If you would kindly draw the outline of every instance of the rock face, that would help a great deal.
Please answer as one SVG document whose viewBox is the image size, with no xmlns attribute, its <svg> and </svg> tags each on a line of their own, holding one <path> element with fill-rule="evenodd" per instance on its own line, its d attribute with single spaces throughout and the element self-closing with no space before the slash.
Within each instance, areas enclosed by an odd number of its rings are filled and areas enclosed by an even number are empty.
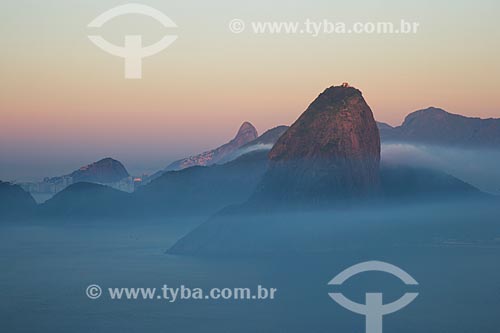
<svg viewBox="0 0 500 333">
<path fill-rule="evenodd" d="M 235 137 L 229 142 L 217 148 L 200 154 L 176 161 L 170 164 L 164 171 L 170 171 L 179 170 L 194 166 L 206 166 L 214 164 L 222 160 L 242 146 L 254 140 L 258 137 L 257 129 L 249 122 L 244 122 L 239 129 Z"/>
<path fill-rule="evenodd" d="M 272 198 L 280 200 L 291 200 L 324 201 L 334 197 L 343 198 L 365 196 L 378 192 L 379 187 L 380 141 L 379 132 L 371 110 L 365 101 L 360 91 L 352 87 L 338 87 L 334 86 L 327 89 L 317 97 L 309 107 L 287 131 L 282 135 L 269 153 L 270 167 L 262 183 L 257 197 Z"/>
<path fill-rule="evenodd" d="M 445 146 L 498 148 L 500 144 L 500 119 L 489 119 L 471 118 L 449 113 L 444 110 L 435 107 L 431 107 L 426 109 L 417 111 L 410 114 L 406 117 L 402 125 L 394 128 L 386 127 L 380 127 L 382 140 L 385 142 L 402 142 L 431 144 Z"/>
<path fill-rule="evenodd" d="M 104 183 L 112 183 L 120 181 L 120 180 L 129 176 L 129 174 L 126 169 L 121 162 L 118 161 L 111 158 L 105 158 L 101 160 L 80 168 L 69 175 L 73 179 L 73 183 L 81 182 Z"/>
</svg>

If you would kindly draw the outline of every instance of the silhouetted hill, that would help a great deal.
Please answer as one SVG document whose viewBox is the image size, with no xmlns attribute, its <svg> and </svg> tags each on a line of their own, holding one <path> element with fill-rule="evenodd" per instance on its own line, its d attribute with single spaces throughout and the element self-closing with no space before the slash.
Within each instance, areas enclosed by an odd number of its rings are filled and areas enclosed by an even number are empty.
<svg viewBox="0 0 500 333">
<path fill-rule="evenodd" d="M 119 220 L 149 218 L 159 218 L 176 215 L 188 216 L 193 215 L 209 215 L 228 205 L 244 202 L 254 190 L 266 169 L 267 165 L 267 152 L 251 152 L 223 165 L 215 165 L 207 167 L 196 166 L 177 171 L 166 172 L 160 177 L 131 194 L 119 191 L 103 185 L 81 182 L 68 187 L 40 206 L 40 217 L 47 218 L 82 219 L 115 219 Z"/>
<path fill-rule="evenodd" d="M 434 198 L 441 200 L 451 199 L 455 197 L 467 197 L 469 196 L 479 198 L 488 196 L 473 186 L 457 178 L 440 171 L 422 168 L 403 166 L 384 166 L 381 170 L 382 185 L 385 198 L 391 200 L 414 200 L 420 198 L 427 200 Z"/>
<path fill-rule="evenodd" d="M 24 218 L 32 216 L 36 207 L 36 202 L 29 193 L 23 190 L 20 186 L 5 182 L 0 181 L 0 221 L 4 222 L 8 222 L 12 220 L 16 220 L 20 218 Z"/>
<path fill-rule="evenodd" d="M 386 123 L 380 122 L 376 121 L 378 122 L 376 122 L 380 132 L 380 130 L 390 130 L 395 128 L 390 125 Z"/>
<path fill-rule="evenodd" d="M 381 138 L 383 142 L 403 142 L 429 144 L 448 146 L 498 148 L 500 144 L 500 119 L 488 119 L 472 118 L 450 113 L 438 108 L 431 107 L 426 109 L 417 111 L 408 115 L 401 126 L 392 128 L 381 123 L 379 123 Z"/>
<path fill-rule="evenodd" d="M 388 124 L 380 122 L 377 122 L 377 124 L 382 143 L 393 141 L 398 141 L 399 137 L 395 128 Z"/>
<path fill-rule="evenodd" d="M 131 206 L 130 194 L 117 190 L 107 186 L 93 183 L 80 182 L 70 186 L 58 193 L 52 198 L 40 205 L 40 216 L 46 218 L 83 219 L 93 218 L 104 219 L 118 217 L 126 215 Z"/>
<path fill-rule="evenodd" d="M 108 157 L 100 160 L 89 165 L 84 166 L 70 174 L 73 179 L 73 183 L 82 182 L 107 183 L 113 183 L 118 181 L 129 176 L 128 172 L 121 162 L 114 159 Z"/>
<path fill-rule="evenodd" d="M 243 155 L 236 159 L 225 164 L 205 167 L 201 166 L 190 167 L 179 171 L 169 171 L 147 185 L 138 189 L 133 196 L 136 203 L 142 207 L 148 207 L 148 214 L 201 214 L 212 213 L 228 205 L 244 202 L 255 189 L 267 167 L 267 152 L 256 151 Z"/>
<path fill-rule="evenodd" d="M 108 157 L 87 165 L 83 166 L 69 174 L 64 176 L 51 178 L 48 182 L 55 183 L 62 182 L 63 178 L 71 177 L 71 183 L 86 182 L 105 184 L 115 183 L 129 176 L 128 172 L 122 163 L 114 159 Z"/>
</svg>

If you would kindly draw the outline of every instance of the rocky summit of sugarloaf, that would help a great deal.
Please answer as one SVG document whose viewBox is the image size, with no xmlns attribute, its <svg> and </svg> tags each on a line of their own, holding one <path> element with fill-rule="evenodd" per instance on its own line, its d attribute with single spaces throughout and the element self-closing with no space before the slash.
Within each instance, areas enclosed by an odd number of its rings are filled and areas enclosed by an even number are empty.
<svg viewBox="0 0 500 333">
<path fill-rule="evenodd" d="M 314 201 L 336 197 L 349 198 L 369 195 L 377 192 L 380 185 L 379 173 L 380 157 L 380 135 L 372 112 L 359 90 L 344 83 L 342 86 L 332 86 L 319 95 L 296 121 L 280 138 L 269 153 L 270 167 L 261 185 L 260 196 L 281 199 L 299 199 L 306 198 Z"/>
</svg>

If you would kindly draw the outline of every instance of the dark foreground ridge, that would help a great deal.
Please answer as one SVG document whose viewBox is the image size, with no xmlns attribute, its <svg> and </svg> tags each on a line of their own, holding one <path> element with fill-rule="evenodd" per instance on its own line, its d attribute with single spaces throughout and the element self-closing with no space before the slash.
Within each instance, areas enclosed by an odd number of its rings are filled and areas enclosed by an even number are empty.
<svg viewBox="0 0 500 333">
<path fill-rule="evenodd" d="M 16 221 L 20 219 L 28 218 L 34 215 L 36 207 L 36 203 L 32 196 L 27 192 L 23 190 L 20 186 L 5 182 L 0 181 L 0 222 Z"/>
</svg>

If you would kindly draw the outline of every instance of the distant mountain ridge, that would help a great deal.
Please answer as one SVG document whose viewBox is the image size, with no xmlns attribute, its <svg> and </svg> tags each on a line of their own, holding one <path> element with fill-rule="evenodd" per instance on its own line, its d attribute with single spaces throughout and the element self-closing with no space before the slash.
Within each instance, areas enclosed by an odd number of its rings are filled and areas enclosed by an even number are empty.
<svg viewBox="0 0 500 333">
<path fill-rule="evenodd" d="M 56 218 L 70 219 L 74 220 L 89 218 L 112 218 L 123 220 L 130 218 L 136 219 L 165 217 L 178 215 L 185 216 L 208 215 L 230 205 L 243 202 L 253 193 L 267 167 L 267 152 L 255 151 L 241 156 L 234 160 L 222 165 L 202 166 L 195 166 L 181 170 L 164 172 L 161 176 L 150 183 L 141 187 L 133 193 L 126 193 L 107 186 L 91 183 L 82 182 L 71 185 L 40 206 L 39 210 L 41 217 L 49 219 Z"/>
<path fill-rule="evenodd" d="M 235 137 L 229 142 L 217 148 L 192 156 L 174 162 L 167 166 L 164 171 L 171 171 L 180 170 L 194 166 L 207 166 L 215 164 L 244 145 L 254 140 L 258 137 L 257 129 L 249 122 L 244 122 L 240 127 Z"/>
<path fill-rule="evenodd" d="M 96 162 L 83 166 L 76 170 L 68 174 L 51 178 L 47 177 L 39 182 L 22 182 L 18 183 L 25 191 L 29 192 L 38 203 L 42 203 L 49 199 L 69 186 L 81 182 L 85 182 L 97 184 L 104 184 L 126 192 L 132 192 L 136 184 L 122 163 L 110 157 L 106 157 Z"/>
<path fill-rule="evenodd" d="M 384 123 L 378 123 L 380 131 L 381 138 L 383 142 L 401 142 L 431 144 L 448 146 L 498 148 L 500 145 L 500 119 L 490 118 L 491 119 L 472 118 L 450 113 L 440 108 L 431 107 L 423 110 L 416 111 L 408 115 L 401 126 L 396 127 L 392 127 Z"/>
<path fill-rule="evenodd" d="M 281 125 L 268 130 L 254 140 L 242 146 L 235 151 L 229 154 L 219 161 L 220 164 L 228 162 L 248 153 L 254 151 L 259 151 L 263 150 L 270 151 L 274 145 L 283 134 L 288 130 L 289 126 Z"/>
<path fill-rule="evenodd" d="M 139 218 L 154 218 L 176 215 L 180 216 L 212 214 L 231 206 L 256 212 L 264 212 L 289 207 L 294 209 L 321 206 L 334 206 L 341 202 L 362 202 L 364 198 L 394 201 L 404 198 L 410 201 L 416 198 L 430 198 L 434 193 L 443 196 L 477 196 L 482 193 L 468 184 L 441 172 L 408 168 L 386 168 L 380 171 L 380 136 L 396 141 L 402 136 L 412 137 L 407 133 L 421 133 L 428 123 L 443 121 L 453 123 L 466 123 L 463 127 L 469 129 L 471 119 L 476 125 L 477 119 L 450 114 L 440 109 L 426 109 L 409 115 L 402 126 L 395 128 L 383 123 L 376 123 L 370 108 L 359 90 L 347 85 L 329 87 L 316 98 L 291 127 L 279 126 L 271 129 L 258 137 L 255 128 L 248 122 L 243 123 L 234 139 L 220 147 L 192 158 L 179 160 L 188 163 L 203 163 L 208 166 L 196 165 L 179 170 L 161 172 L 157 178 L 139 188 L 133 193 L 123 193 L 109 187 L 90 183 L 106 184 L 129 175 L 124 166 L 119 162 L 109 157 L 83 167 L 64 177 L 71 179 L 70 186 L 36 209 L 43 217 L 83 217 L 121 219 L 128 217 Z M 16 199 L 4 206 L 32 207 L 29 196 L 20 189 L 3 186 L 12 190 L 4 193 L 16 193 Z M 448 132 L 456 133 L 454 124 Z M 433 131 L 440 131 L 435 126 Z"/>
<path fill-rule="evenodd" d="M 285 125 L 282 125 L 278 126 L 268 130 L 254 140 L 250 142 L 249 142 L 241 147 L 243 149 L 259 145 L 270 145 L 268 144 L 274 145 L 278 140 L 289 128 L 290 127 Z"/>
</svg>

